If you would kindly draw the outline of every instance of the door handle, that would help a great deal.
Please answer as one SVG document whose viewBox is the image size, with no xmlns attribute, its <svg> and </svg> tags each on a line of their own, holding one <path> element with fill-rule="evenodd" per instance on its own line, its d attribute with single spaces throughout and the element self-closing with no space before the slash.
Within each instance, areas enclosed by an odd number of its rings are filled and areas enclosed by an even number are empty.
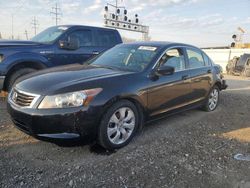
<svg viewBox="0 0 250 188">
<path fill-rule="evenodd" d="M 206 73 L 212 73 L 212 70 L 210 69 L 206 71 L 208 72 Z"/>
<path fill-rule="evenodd" d="M 182 78 L 182 80 L 187 80 L 189 76 L 187 75 L 183 75 Z"/>
<path fill-rule="evenodd" d="M 100 53 L 97 51 L 93 51 L 92 54 L 94 55 L 98 55 Z"/>
</svg>

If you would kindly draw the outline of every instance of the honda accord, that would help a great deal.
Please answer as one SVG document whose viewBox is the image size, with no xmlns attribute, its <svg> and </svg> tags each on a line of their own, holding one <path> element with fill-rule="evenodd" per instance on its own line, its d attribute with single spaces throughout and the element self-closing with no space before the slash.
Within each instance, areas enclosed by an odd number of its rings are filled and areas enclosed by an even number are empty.
<svg viewBox="0 0 250 188">
<path fill-rule="evenodd" d="M 196 47 L 184 44 L 167 42 L 137 42 L 139 43 L 120 44 L 89 61 L 84 65 L 73 65 L 45 70 L 22 77 L 14 86 L 8 97 L 8 111 L 16 127 L 28 134 L 38 138 L 45 137 L 83 137 L 89 135 L 94 135 L 99 144 L 107 149 L 118 149 L 128 144 L 135 135 L 143 126 L 145 122 L 161 115 L 170 114 L 189 109 L 201 107 L 206 111 L 214 111 L 219 103 L 219 92 L 227 87 L 222 75 L 221 70 L 203 51 Z"/>
</svg>

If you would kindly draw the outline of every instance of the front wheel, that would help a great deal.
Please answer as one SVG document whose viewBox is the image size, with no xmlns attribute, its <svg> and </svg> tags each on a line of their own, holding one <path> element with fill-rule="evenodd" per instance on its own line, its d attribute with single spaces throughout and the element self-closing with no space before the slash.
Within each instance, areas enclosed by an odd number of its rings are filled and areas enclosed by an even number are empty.
<svg viewBox="0 0 250 188">
<path fill-rule="evenodd" d="M 129 143 L 134 136 L 138 127 L 138 120 L 139 118 L 137 109 L 135 105 L 129 101 L 125 100 L 123 100 L 116 103 L 112 106 L 111 106 L 103 117 L 99 128 L 98 135 L 98 140 L 100 145 L 105 148 L 111 150 L 117 149 L 123 147 Z"/>
<path fill-rule="evenodd" d="M 204 110 L 208 112 L 213 111 L 217 108 L 219 101 L 219 94 L 220 90 L 219 90 L 218 86 L 214 86 L 211 90 L 209 94 L 203 107 Z"/>
<path fill-rule="evenodd" d="M 10 76 L 10 77 L 6 79 L 8 79 L 7 82 L 6 86 L 7 92 L 10 92 L 13 86 L 19 77 L 20 78 L 22 76 L 33 72 L 37 70 L 36 69 L 30 68 L 23 68 L 19 70 L 18 70 L 11 75 Z"/>
</svg>

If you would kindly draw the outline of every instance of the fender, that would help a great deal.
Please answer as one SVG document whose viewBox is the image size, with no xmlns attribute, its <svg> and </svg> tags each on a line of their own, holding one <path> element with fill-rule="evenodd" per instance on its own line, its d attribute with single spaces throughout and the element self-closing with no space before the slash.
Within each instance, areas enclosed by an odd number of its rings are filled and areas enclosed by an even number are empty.
<svg viewBox="0 0 250 188">
<path fill-rule="evenodd" d="M 19 52 L 21 53 L 16 53 L 10 56 L 5 59 L 5 64 L 7 65 L 6 70 L 7 72 L 12 68 L 18 64 L 25 62 L 32 62 L 37 63 L 37 65 L 44 68 L 51 67 L 53 66 L 51 62 L 48 61 L 48 59 L 41 55 L 37 53 L 29 52 Z"/>
<path fill-rule="evenodd" d="M 145 101 L 141 99 L 142 98 L 135 94 L 123 94 L 121 95 L 115 96 L 111 98 L 108 102 L 105 103 L 103 112 L 104 113 L 100 114 L 100 118 L 102 117 L 109 107 L 113 105 L 116 102 L 120 100 L 128 100 L 132 102 L 137 108 L 141 118 L 139 120 L 139 129 L 137 130 L 141 131 L 143 128 L 145 121 L 148 117 L 147 109 L 147 94 L 145 95 L 146 99 Z"/>
</svg>

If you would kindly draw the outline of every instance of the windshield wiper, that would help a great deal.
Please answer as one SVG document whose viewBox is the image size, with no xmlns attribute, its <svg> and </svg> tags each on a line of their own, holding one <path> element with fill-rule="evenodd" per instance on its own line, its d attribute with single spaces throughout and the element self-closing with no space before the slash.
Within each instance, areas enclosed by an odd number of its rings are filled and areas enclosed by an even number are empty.
<svg viewBox="0 0 250 188">
<path fill-rule="evenodd" d="M 121 67 L 111 66 L 98 65 L 92 64 L 93 65 L 89 64 L 92 66 L 100 68 L 105 68 L 113 70 L 125 71 L 132 72 L 137 72 L 135 71 L 134 71 L 130 69 L 122 67 L 121 69 Z"/>
<path fill-rule="evenodd" d="M 99 68 L 104 68 L 111 69 L 115 69 L 115 68 L 107 66 L 100 65 L 90 64 L 90 66 L 93 66 Z"/>
</svg>

